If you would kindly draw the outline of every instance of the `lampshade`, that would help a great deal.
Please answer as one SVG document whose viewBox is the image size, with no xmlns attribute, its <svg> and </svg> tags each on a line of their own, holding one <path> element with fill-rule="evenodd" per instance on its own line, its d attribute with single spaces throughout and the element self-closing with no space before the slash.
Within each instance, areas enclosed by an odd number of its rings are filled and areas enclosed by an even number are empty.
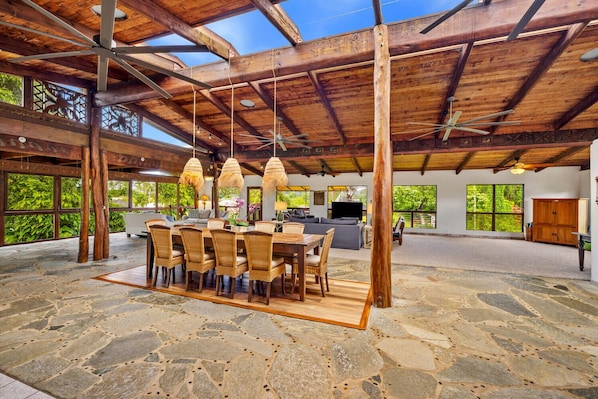
<svg viewBox="0 0 598 399">
<path fill-rule="evenodd" d="M 373 207 L 371 202 L 367 204 L 367 206 L 366 210 L 367 214 L 372 214 L 372 211 Z"/>
<path fill-rule="evenodd" d="M 209 201 L 209 197 L 208 196 L 204 194 L 204 195 L 201 196 L 200 200 L 205 202 L 208 201 Z"/>
<path fill-rule="evenodd" d="M 283 201 L 276 201 L 275 204 L 275 211 L 286 211 L 287 209 L 287 203 Z"/>
<path fill-rule="evenodd" d="M 225 162 L 222 168 L 218 182 L 218 186 L 224 188 L 237 188 L 240 190 L 244 187 L 244 182 L 243 177 L 240 166 L 238 162 L 235 158 L 228 158 Z"/>
<path fill-rule="evenodd" d="M 282 186 L 286 186 L 288 183 L 288 177 L 284 168 L 284 166 L 278 157 L 271 157 L 267 163 L 264 172 L 262 183 L 262 188 L 265 193 L 271 193 L 275 192 L 276 188 Z"/>
<path fill-rule="evenodd" d="M 193 185 L 197 193 L 202 188 L 204 184 L 203 171 L 201 163 L 196 157 L 191 157 L 187 162 L 180 176 L 179 181 L 180 184 L 189 185 Z"/>
</svg>

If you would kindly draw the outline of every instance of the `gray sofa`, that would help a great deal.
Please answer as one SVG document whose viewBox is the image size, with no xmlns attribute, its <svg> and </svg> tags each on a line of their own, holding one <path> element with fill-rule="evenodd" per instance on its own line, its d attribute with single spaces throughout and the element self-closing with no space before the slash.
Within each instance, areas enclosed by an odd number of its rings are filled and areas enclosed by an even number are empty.
<svg viewBox="0 0 598 399">
<path fill-rule="evenodd" d="M 364 224 L 353 218 L 330 219 L 326 218 L 300 218 L 290 217 L 288 221 L 303 223 L 305 226 L 304 233 L 309 234 L 324 234 L 329 228 L 335 228 L 332 246 L 334 248 L 352 249 L 359 250 L 363 245 L 363 230 Z"/>
<path fill-rule="evenodd" d="M 215 212 L 212 208 L 212 210 L 188 209 L 188 215 L 184 215 L 182 218 L 184 224 L 193 224 L 200 227 L 206 227 L 208 219 L 215 217 Z M 220 211 L 219 216 L 220 219 L 226 219 L 228 215 L 228 211 Z"/>
</svg>

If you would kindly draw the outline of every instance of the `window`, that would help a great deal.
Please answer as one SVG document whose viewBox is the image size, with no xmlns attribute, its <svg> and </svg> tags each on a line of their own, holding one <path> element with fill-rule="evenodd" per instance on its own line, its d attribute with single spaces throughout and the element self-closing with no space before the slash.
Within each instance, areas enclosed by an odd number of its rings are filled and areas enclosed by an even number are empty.
<svg viewBox="0 0 598 399">
<path fill-rule="evenodd" d="M 506 232 L 523 232 L 523 185 L 517 184 L 510 185 L 467 185 L 467 213 L 466 218 L 467 230 L 495 231 Z"/>
<path fill-rule="evenodd" d="M 66 177 L 61 177 L 61 209 L 77 209 L 81 207 L 82 193 L 81 180 L 80 178 Z"/>
<path fill-rule="evenodd" d="M 276 201 L 286 202 L 287 206 L 287 210 L 301 209 L 308 212 L 310 205 L 310 186 L 288 186 L 283 189 L 277 190 L 276 197 Z"/>
<path fill-rule="evenodd" d="M 393 225 L 401 215 L 405 220 L 405 226 L 411 228 L 436 229 L 437 195 L 437 187 L 434 185 L 405 185 L 403 186 L 393 186 Z"/>
<path fill-rule="evenodd" d="M 7 199 L 8 210 L 49 210 L 53 208 L 53 177 L 49 176 L 18 174 L 9 173 L 8 176 L 8 187 L 9 187 Z"/>
<path fill-rule="evenodd" d="M 0 102 L 16 105 L 23 106 L 23 78 L 18 76 L 0 73 Z"/>
<path fill-rule="evenodd" d="M 156 182 L 138 181 L 133 181 L 133 187 L 132 198 L 133 208 L 155 208 L 156 204 Z"/>
<path fill-rule="evenodd" d="M 107 182 L 108 196 L 108 202 L 110 208 L 129 208 L 129 181 L 117 181 L 111 180 Z"/>
<path fill-rule="evenodd" d="M 367 204 L 367 186 L 355 185 L 357 186 L 328 186 L 327 205 L 328 203 L 328 216 L 331 217 L 332 215 L 332 202 L 362 202 L 362 209 L 366 210 Z"/>
</svg>

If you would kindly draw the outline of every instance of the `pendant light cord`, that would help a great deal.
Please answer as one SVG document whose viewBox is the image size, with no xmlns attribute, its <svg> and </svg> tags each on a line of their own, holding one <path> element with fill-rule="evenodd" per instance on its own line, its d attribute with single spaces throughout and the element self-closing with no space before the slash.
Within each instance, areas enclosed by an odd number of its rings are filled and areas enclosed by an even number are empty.
<svg viewBox="0 0 598 399">
<path fill-rule="evenodd" d="M 273 77 L 274 75 L 274 95 L 273 112 L 274 116 L 273 125 L 273 156 L 276 157 L 276 139 L 277 141 L 276 133 L 277 111 L 277 82 L 274 64 L 274 57 L 275 53 L 273 48 L 271 58 Z"/>
<path fill-rule="evenodd" d="M 195 90 L 192 85 L 193 93 L 193 141 L 192 139 L 193 144 L 193 148 L 192 155 L 193 153 L 193 158 L 195 158 L 196 146 L 196 90 Z"/>
<path fill-rule="evenodd" d="M 234 86 L 232 82 L 231 75 L 231 69 L 232 67 L 230 57 L 229 59 L 229 63 L 228 76 L 229 82 L 231 86 L 231 130 L 230 137 L 231 137 L 230 141 L 231 151 L 230 149 L 231 154 L 230 157 L 233 158 L 234 156 L 234 148 L 233 150 L 234 144 L 234 90 Z"/>
</svg>

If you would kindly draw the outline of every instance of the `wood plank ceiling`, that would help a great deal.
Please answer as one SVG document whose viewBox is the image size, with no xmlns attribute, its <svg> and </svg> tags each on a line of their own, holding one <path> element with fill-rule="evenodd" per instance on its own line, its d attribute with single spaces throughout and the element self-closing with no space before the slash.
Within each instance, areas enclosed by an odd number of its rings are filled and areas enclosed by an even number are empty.
<svg viewBox="0 0 598 399">
<path fill-rule="evenodd" d="M 528 8 L 529 0 L 494 0 L 468 6 L 427 34 L 418 33 L 438 16 L 388 23 L 391 55 L 391 125 L 394 159 L 393 166 L 395 171 L 415 171 L 485 169 L 497 170 L 514 164 L 517 156 L 526 164 L 589 167 L 589 144 L 598 137 L 598 61 L 582 62 L 580 56 L 598 46 L 598 4 L 593 0 L 546 1 L 517 40 L 506 42 L 506 36 Z M 184 74 L 211 85 L 211 89 L 197 88 L 197 124 L 201 129 L 196 141 L 212 158 L 222 163 L 230 153 L 232 90 L 234 84 L 234 133 L 235 157 L 242 163 L 244 174 L 260 174 L 266 161 L 272 156 L 272 146 L 261 148 L 262 141 L 251 136 L 272 137 L 275 105 L 281 136 L 305 139 L 304 146 L 287 143 L 287 150 L 276 149 L 289 174 L 371 172 L 373 167 L 374 118 L 373 81 L 373 30 L 369 29 L 312 41 L 304 41 L 292 20 L 284 13 L 284 2 L 261 0 L 158 0 L 120 0 L 117 5 L 129 18 L 115 23 L 114 39 L 118 45 L 136 45 L 174 32 L 195 43 L 205 44 L 223 60 L 205 65 L 189 67 L 176 57 L 166 54 L 140 56 L 144 61 Z M 74 44 L 7 25 L 12 24 L 62 37 L 77 38 L 20 0 L 0 0 L 0 72 L 23 74 L 95 90 L 97 55 L 28 61 L 18 64 L 9 61 L 13 57 L 81 49 Z M 190 144 L 192 141 L 193 89 L 189 83 L 158 74 L 144 67 L 136 67 L 174 96 L 166 100 L 111 61 L 108 76 L 108 91 L 95 93 L 96 105 L 123 103 Z M 289 46 L 249 55 L 239 55 L 232 44 L 205 28 L 206 24 L 257 10 L 287 38 Z M 521 121 L 516 125 L 478 128 L 490 131 L 489 136 L 453 130 L 446 142 L 442 132 L 413 139 L 424 132 L 413 122 L 446 123 L 450 117 L 448 98 L 454 96 L 453 111 L 461 111 L 463 121 L 511 109 L 515 111 L 500 121 Z M 40 0 L 34 2 L 91 38 L 100 31 L 100 19 L 89 10 L 98 1 L 82 0 L 75 2 Z M 379 0 L 373 0 L 372 22 L 383 17 Z M 256 106 L 246 109 L 238 101 L 251 100 Z"/>
</svg>

